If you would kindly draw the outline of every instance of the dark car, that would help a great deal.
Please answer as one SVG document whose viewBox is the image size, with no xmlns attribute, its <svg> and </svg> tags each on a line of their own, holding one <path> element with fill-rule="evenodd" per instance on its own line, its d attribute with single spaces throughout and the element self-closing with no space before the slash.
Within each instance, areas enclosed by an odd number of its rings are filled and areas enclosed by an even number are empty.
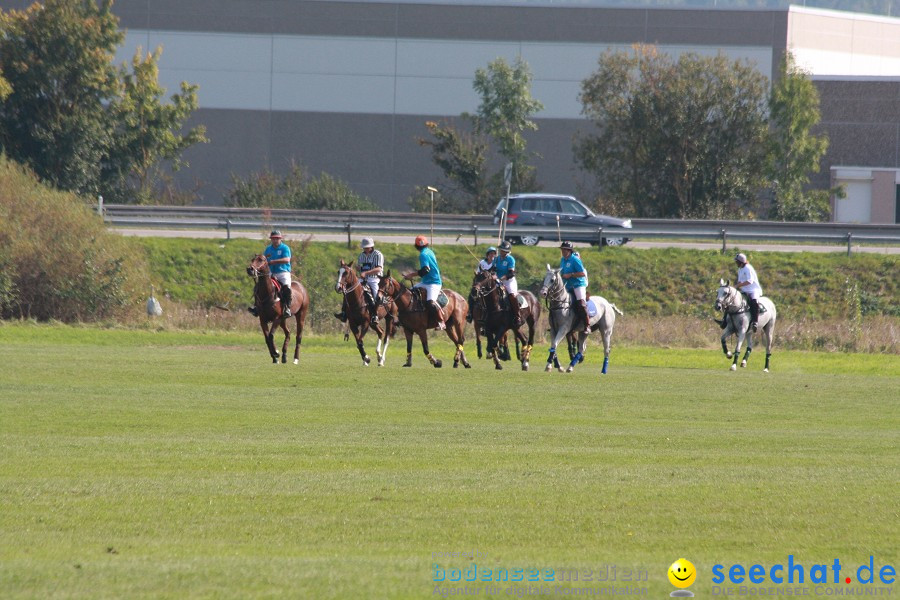
<svg viewBox="0 0 900 600">
<path fill-rule="evenodd" d="M 608 246 L 619 246 L 630 241 L 626 231 L 632 228 L 631 220 L 595 214 L 573 196 L 536 193 L 510 195 L 506 221 L 507 227 L 539 227 L 543 229 L 556 229 L 559 215 L 559 226 L 564 229 L 583 229 L 583 233 L 566 233 L 565 236 L 568 241 L 597 243 L 598 227 L 603 229 L 602 244 Z M 537 234 L 510 237 L 511 241 L 521 243 L 528 246 L 534 246 L 542 239 L 542 235 Z M 494 225 L 500 224 L 501 214 L 507 202 L 504 198 L 498 204 L 494 213 Z"/>
</svg>

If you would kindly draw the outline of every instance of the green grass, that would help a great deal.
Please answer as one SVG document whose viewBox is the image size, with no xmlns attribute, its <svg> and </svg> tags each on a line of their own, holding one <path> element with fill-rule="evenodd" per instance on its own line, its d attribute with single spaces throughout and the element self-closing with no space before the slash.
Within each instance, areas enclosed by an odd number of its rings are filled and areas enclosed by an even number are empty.
<svg viewBox="0 0 900 600">
<path fill-rule="evenodd" d="M 897 498 L 900 358 L 882 355 L 777 353 L 769 375 L 755 356 L 749 369 L 732 374 L 718 351 L 616 348 L 610 374 L 601 379 L 596 348 L 573 375 L 540 373 L 543 348 L 527 374 L 510 365 L 501 374 L 481 360 L 470 370 L 432 369 L 415 347 L 413 369 L 402 369 L 402 342 L 391 347 L 386 369 L 362 368 L 353 346 L 331 337 L 310 337 L 301 352 L 301 366 L 271 365 L 258 339 L 250 333 L 202 334 L 6 324 L 0 327 L 0 584 L 3 598 L 179 598 L 188 597 L 416 598 L 433 596 L 432 566 L 466 568 L 469 559 L 432 559 L 432 552 L 479 550 L 478 567 L 597 568 L 607 564 L 647 570 L 649 596 L 660 597 L 672 590 L 664 572 L 681 555 L 700 569 L 693 591 L 709 596 L 712 564 L 784 562 L 789 553 L 799 562 L 859 565 L 869 560 L 897 566 L 900 531 Z M 439 341 L 435 353 L 449 363 L 450 345 Z"/>
</svg>

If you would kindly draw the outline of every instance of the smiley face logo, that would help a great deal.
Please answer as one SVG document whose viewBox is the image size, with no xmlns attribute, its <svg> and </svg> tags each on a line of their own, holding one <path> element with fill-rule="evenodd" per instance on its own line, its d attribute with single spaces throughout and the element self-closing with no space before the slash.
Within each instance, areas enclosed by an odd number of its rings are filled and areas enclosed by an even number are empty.
<svg viewBox="0 0 900 600">
<path fill-rule="evenodd" d="M 673 586 L 680 588 L 687 588 L 695 581 L 697 572 L 693 564 L 684 558 L 680 558 L 669 567 L 668 573 L 668 577 Z"/>
</svg>

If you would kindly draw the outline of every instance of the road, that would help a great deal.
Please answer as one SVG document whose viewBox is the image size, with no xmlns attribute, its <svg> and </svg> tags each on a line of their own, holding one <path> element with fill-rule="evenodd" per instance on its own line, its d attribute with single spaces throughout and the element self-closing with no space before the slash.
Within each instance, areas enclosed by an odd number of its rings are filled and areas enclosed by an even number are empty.
<svg viewBox="0 0 900 600">
<path fill-rule="evenodd" d="M 145 229 L 136 228 L 110 228 L 110 230 L 125 236 L 152 237 L 170 237 L 212 239 L 225 239 L 225 232 L 220 230 Z M 825 245 L 766 243 L 736 243 L 728 246 L 750 251 L 805 252 L 828 253 L 846 252 L 846 245 Z M 631 241 L 627 246 L 635 248 L 675 248 L 698 249 L 721 249 L 721 242 L 636 241 Z M 346 234 L 313 233 L 309 234 L 292 234 L 288 232 L 285 240 L 298 240 L 310 237 L 313 241 L 346 242 Z M 852 248 L 853 252 L 888 254 L 900 254 L 900 246 L 865 246 L 854 244 Z M 264 242 L 268 239 L 267 232 L 259 231 L 232 231 L 231 238 L 255 239 Z M 439 237 L 432 240 L 435 245 L 450 244 L 473 244 L 472 237 L 463 237 L 458 240 L 454 237 Z M 412 244 L 412 236 L 379 236 L 375 242 Z M 541 241 L 539 247 L 553 247 L 557 243 Z M 353 235 L 354 248 L 362 235 Z M 482 247 L 490 241 L 482 237 L 479 241 Z M 589 246 L 577 242 L 575 246 Z"/>
</svg>

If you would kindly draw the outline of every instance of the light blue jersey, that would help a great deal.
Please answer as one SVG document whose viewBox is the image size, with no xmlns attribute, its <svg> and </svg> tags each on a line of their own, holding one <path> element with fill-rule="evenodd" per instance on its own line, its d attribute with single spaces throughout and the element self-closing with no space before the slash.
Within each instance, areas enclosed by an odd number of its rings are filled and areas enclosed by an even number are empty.
<svg viewBox="0 0 900 600">
<path fill-rule="evenodd" d="M 496 258 L 493 264 L 496 269 L 496 274 L 498 278 L 503 279 L 510 270 L 515 271 L 515 258 L 510 254 L 508 254 L 504 257 L 500 257 Z"/>
<path fill-rule="evenodd" d="M 434 253 L 428 246 L 421 248 L 419 256 L 420 268 L 428 266 L 430 271 L 424 275 L 421 281 L 423 284 L 442 285 L 442 280 L 436 258 Z"/>
<path fill-rule="evenodd" d="M 580 258 L 573 253 L 567 258 L 561 258 L 560 265 L 560 270 L 561 274 L 577 273 L 586 271 Z M 570 291 L 578 287 L 584 287 L 587 285 L 586 278 L 584 276 L 564 279 L 566 289 Z"/>
<path fill-rule="evenodd" d="M 265 249 L 264 254 L 268 261 L 276 260 L 286 258 L 291 258 L 291 250 L 283 241 L 277 248 L 272 245 L 270 245 Z M 291 273 L 291 267 L 290 262 L 271 265 L 270 263 L 270 272 L 274 274 L 285 272 Z"/>
</svg>

